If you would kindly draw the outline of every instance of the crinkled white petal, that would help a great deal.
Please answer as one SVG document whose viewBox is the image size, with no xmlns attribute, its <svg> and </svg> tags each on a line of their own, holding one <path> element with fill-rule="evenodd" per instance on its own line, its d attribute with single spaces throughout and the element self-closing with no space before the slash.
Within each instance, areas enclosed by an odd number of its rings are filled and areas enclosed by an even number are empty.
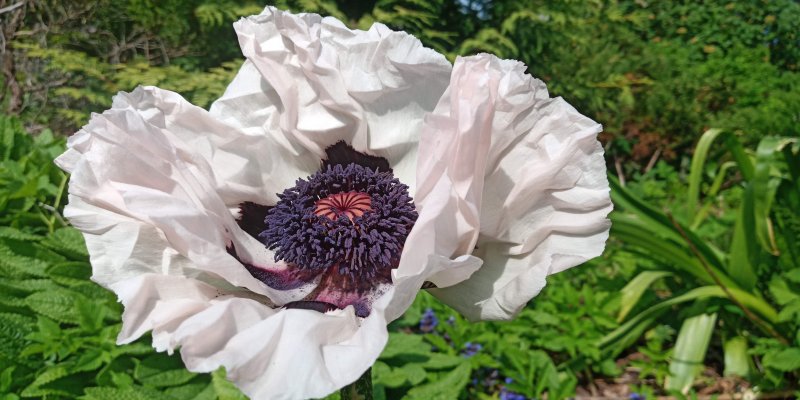
<svg viewBox="0 0 800 400">
<path fill-rule="evenodd" d="M 177 94 L 155 88 L 139 88 L 131 94 L 122 93 L 115 97 L 113 108 L 100 115 L 95 115 L 90 122 L 70 139 L 70 148 L 55 162 L 72 174 L 69 189 L 71 200 L 64 213 L 84 233 L 92 260 L 95 281 L 105 286 L 138 273 L 148 272 L 192 276 L 202 275 L 204 281 L 220 281 L 265 295 L 278 305 L 300 299 L 313 288 L 309 286 L 290 291 L 275 290 L 256 279 L 225 249 L 232 243 L 243 260 L 265 265 L 275 265 L 273 254 L 260 243 L 239 228 L 230 209 L 254 195 L 265 196 L 264 189 L 253 186 L 266 182 L 247 171 L 252 151 L 263 147 L 265 153 L 259 156 L 268 159 L 281 151 L 259 144 L 258 137 L 247 136 L 215 120 L 205 111 L 188 103 Z M 176 263 L 177 255 L 186 259 Z"/>
<path fill-rule="evenodd" d="M 426 126 L 421 144 L 428 143 L 435 147 L 436 160 L 421 159 L 418 175 L 425 176 L 447 157 L 459 158 L 458 153 L 467 150 L 476 162 L 475 168 L 464 165 L 468 172 L 456 180 L 462 188 L 480 190 L 460 210 L 469 210 L 471 228 L 461 242 L 476 245 L 474 255 L 483 258 L 484 265 L 466 281 L 450 287 L 430 290 L 433 294 L 472 319 L 509 319 L 543 288 L 547 275 L 575 266 L 602 253 L 610 224 L 606 217 L 612 209 L 602 148 L 595 137 L 601 130 L 600 125 L 580 114 L 561 98 L 550 99 L 543 83 L 524 73 L 525 65 L 515 61 L 500 60 L 490 54 L 457 59 L 448 92 L 452 95 L 443 97 Z M 462 138 L 456 146 L 441 137 L 454 134 Z M 478 223 L 474 222 L 474 206 L 479 208 Z M 479 239 L 474 228 L 479 225 Z M 489 146 L 484 135 L 491 137 Z M 468 134 L 477 130 L 483 134 Z"/>
<path fill-rule="evenodd" d="M 433 109 L 447 85 L 451 67 L 443 55 L 422 46 L 418 39 L 403 32 L 394 32 L 381 24 L 375 24 L 369 31 L 351 30 L 334 18 L 323 18 L 315 14 L 291 14 L 268 6 L 261 15 L 244 18 L 234 25 L 244 54 L 265 80 L 258 85 L 271 88 L 266 93 L 281 100 L 276 111 L 264 113 L 263 124 L 268 125 L 279 142 L 292 144 L 298 153 L 309 151 L 321 159 L 324 155 L 324 149 L 338 141 L 345 140 L 357 150 L 386 158 L 393 167 L 395 176 L 408 185 L 414 196 L 417 143 L 424 115 Z M 224 99 L 226 109 L 239 106 L 230 99 L 237 95 L 229 90 Z M 242 84 L 255 85 L 255 78 L 243 79 Z M 239 74 L 253 74 L 247 64 Z M 252 94 L 252 89 L 243 88 L 235 93 Z"/>
<path fill-rule="evenodd" d="M 365 319 L 356 318 L 352 307 L 327 313 L 299 309 L 275 310 L 254 299 L 224 292 L 212 286 L 190 278 L 152 274 L 145 274 L 115 283 L 112 287 L 125 307 L 119 343 L 131 342 L 147 331 L 152 330 L 155 347 L 162 351 L 180 348 L 181 356 L 188 369 L 195 372 L 210 372 L 224 366 L 228 377 L 246 394 L 254 399 L 300 399 L 325 396 L 354 381 L 374 363 L 388 339 L 383 311 L 393 294 L 389 293 L 374 303 L 372 313 Z"/>
</svg>

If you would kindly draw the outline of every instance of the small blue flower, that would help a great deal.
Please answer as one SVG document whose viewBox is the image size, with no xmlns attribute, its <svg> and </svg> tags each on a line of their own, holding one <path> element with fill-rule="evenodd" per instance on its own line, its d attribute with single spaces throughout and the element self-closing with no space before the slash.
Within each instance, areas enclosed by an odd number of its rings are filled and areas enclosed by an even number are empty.
<svg viewBox="0 0 800 400">
<path fill-rule="evenodd" d="M 507 390 L 506 388 L 502 388 L 499 395 L 499 399 L 502 400 L 527 400 L 527 397 L 521 394 Z"/>
<path fill-rule="evenodd" d="M 636 392 L 634 392 L 629 395 L 629 399 L 632 400 L 646 400 L 646 396 Z"/>
<path fill-rule="evenodd" d="M 477 343 L 476 343 L 469 342 L 465 343 L 464 348 L 462 351 L 462 355 L 465 357 L 471 357 L 478 353 L 482 349 L 482 345 Z"/>
<path fill-rule="evenodd" d="M 424 312 L 421 319 L 419 324 L 419 328 L 422 332 L 427 333 L 433 332 L 439 322 L 437 317 L 435 313 L 431 308 L 427 308 Z"/>
</svg>

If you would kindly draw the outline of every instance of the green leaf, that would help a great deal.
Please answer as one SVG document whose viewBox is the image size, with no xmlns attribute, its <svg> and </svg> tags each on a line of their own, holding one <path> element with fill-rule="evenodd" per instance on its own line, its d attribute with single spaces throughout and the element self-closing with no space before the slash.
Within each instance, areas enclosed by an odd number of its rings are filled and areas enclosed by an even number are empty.
<svg viewBox="0 0 800 400">
<path fill-rule="evenodd" d="M 212 384 L 218 400 L 247 400 L 247 397 L 243 394 L 231 383 L 226 379 L 225 370 L 221 368 L 212 373 Z"/>
<path fill-rule="evenodd" d="M 44 385 L 52 382 L 56 380 L 74 374 L 63 364 L 47 368 L 44 372 L 38 373 L 34 381 L 25 388 L 21 393 L 21 397 L 37 397 L 42 395 L 42 393 L 39 389 Z"/>
<path fill-rule="evenodd" d="M 669 367 L 670 375 L 666 381 L 665 387 L 669 390 L 677 390 L 684 394 L 688 393 L 697 374 L 702 371 L 705 357 L 716 322 L 717 314 L 702 314 L 684 320 L 675 344 L 672 360 Z"/>
<path fill-rule="evenodd" d="M 703 173 L 706 161 L 710 148 L 714 141 L 724 131 L 717 129 L 710 129 L 703 133 L 696 146 L 692 159 L 690 169 L 690 173 L 688 181 L 688 198 L 687 200 L 688 214 L 693 217 L 696 213 L 696 208 L 699 202 L 700 187 L 702 183 Z"/>
<path fill-rule="evenodd" d="M 76 308 L 76 302 L 83 296 L 65 289 L 63 289 L 46 292 L 38 292 L 28 296 L 25 300 L 25 304 L 37 313 L 57 321 L 64 323 L 78 324 L 81 321 Z"/>
<path fill-rule="evenodd" d="M 65 227 L 57 230 L 51 235 L 41 242 L 44 246 L 63 255 L 72 260 L 79 261 L 88 259 L 88 254 L 82 234 L 77 229 L 70 227 Z"/>
<path fill-rule="evenodd" d="M 401 333 L 390 333 L 387 344 L 379 359 L 388 359 L 404 355 L 423 355 L 427 356 L 430 352 L 430 346 L 424 341 L 422 336 L 418 335 L 405 334 Z"/>
<path fill-rule="evenodd" d="M 85 388 L 85 395 L 80 398 L 83 400 L 160 400 L 168 400 L 167 396 L 158 392 L 141 388 L 132 387 L 127 388 L 101 387 Z"/>
<path fill-rule="evenodd" d="M 635 277 L 621 290 L 622 296 L 620 310 L 618 314 L 617 321 L 620 322 L 624 320 L 627 315 L 635 306 L 643 294 L 654 282 L 663 277 L 673 275 L 669 272 L 663 271 L 646 271 L 639 274 Z"/>
<path fill-rule="evenodd" d="M 75 372 L 81 372 L 98 370 L 105 363 L 110 362 L 110 355 L 101 349 L 97 348 L 89 349 L 79 357 L 71 369 Z"/>
<path fill-rule="evenodd" d="M 678 296 L 672 297 L 646 309 L 632 317 L 619 327 L 602 338 L 598 343 L 600 347 L 605 348 L 627 337 L 628 334 L 636 329 L 642 329 L 640 324 L 647 324 L 655 320 L 654 318 L 667 310 L 671 307 L 678 304 L 699 299 L 716 298 L 720 298 L 727 299 L 727 295 L 723 289 L 715 285 L 713 286 L 706 286 L 697 288 Z M 762 299 L 756 297 L 749 293 L 733 288 L 727 288 L 737 300 L 766 320 L 766 322 L 773 323 L 777 322 L 778 315 L 774 308 Z"/>
<path fill-rule="evenodd" d="M 727 376 L 735 375 L 746 378 L 750 376 L 750 357 L 748 354 L 748 346 L 746 338 L 740 336 L 736 336 L 725 341 L 723 345 L 724 355 L 724 375 Z"/>
<path fill-rule="evenodd" d="M 430 383 L 415 387 L 410 390 L 405 398 L 409 399 L 446 400 L 457 398 L 469 381 L 471 372 L 471 368 L 469 364 L 465 363 L 460 365 L 455 369 L 435 379 Z"/>
<path fill-rule="evenodd" d="M 28 316 L 11 313 L 0 313 L 0 356 L 5 356 L 11 359 L 17 358 L 19 350 L 25 347 L 29 343 L 26 336 L 33 332 L 35 328 L 35 319 Z"/>
<path fill-rule="evenodd" d="M 133 374 L 134 378 L 146 386 L 155 387 L 167 387 L 176 386 L 187 383 L 196 376 L 186 369 L 179 357 L 175 356 L 168 356 L 161 354 L 155 354 L 137 363 Z"/>
<path fill-rule="evenodd" d="M 758 241 L 755 234 L 755 230 L 753 208 L 753 186 L 746 188 L 743 204 L 738 211 L 737 218 L 730 247 L 729 262 L 727 267 L 727 271 L 740 287 L 746 290 L 751 291 L 755 286 L 756 281 L 755 264 Z"/>
<path fill-rule="evenodd" d="M 785 305 L 796 300 L 800 300 L 800 293 L 795 293 L 789 286 L 787 282 L 778 275 L 776 275 L 769 281 L 768 287 L 771 294 L 779 305 Z"/>
<path fill-rule="evenodd" d="M 11 366 L 4 369 L 0 375 L 0 393 L 6 393 L 10 390 L 13 379 L 13 373 L 16 368 L 15 366 Z"/>
<path fill-rule="evenodd" d="M 800 348 L 791 347 L 793 348 L 788 348 L 781 351 L 768 353 L 764 356 L 763 361 L 764 365 L 778 370 L 788 372 L 800 370 Z"/>
<path fill-rule="evenodd" d="M 428 370 L 449 369 L 453 368 L 462 363 L 465 362 L 465 358 L 460 356 L 450 355 L 439 353 L 432 353 L 427 361 L 423 365 L 424 368 Z"/>
<path fill-rule="evenodd" d="M 760 141 L 756 151 L 756 161 L 753 179 L 751 180 L 753 200 L 753 214 L 755 226 L 755 232 L 759 241 L 764 249 L 774 255 L 778 255 L 779 251 L 775 242 L 774 232 L 770 218 L 770 212 L 781 177 L 774 171 L 778 170 L 780 161 L 783 157 L 782 151 L 786 146 L 798 142 L 796 138 L 765 137 Z"/>
</svg>

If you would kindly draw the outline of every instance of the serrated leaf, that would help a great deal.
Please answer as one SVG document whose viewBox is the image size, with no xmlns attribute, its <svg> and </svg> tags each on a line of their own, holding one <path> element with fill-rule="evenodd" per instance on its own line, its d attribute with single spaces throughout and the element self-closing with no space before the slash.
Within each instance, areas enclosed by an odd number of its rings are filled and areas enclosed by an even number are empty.
<svg viewBox="0 0 800 400">
<path fill-rule="evenodd" d="M 14 357 L 20 348 L 24 347 L 29 342 L 24 338 L 34 330 L 35 320 L 28 316 L 10 313 L 0 313 L 0 354 L 5 354 Z"/>
<path fill-rule="evenodd" d="M 137 363 L 134 372 L 134 378 L 146 386 L 159 387 L 169 387 L 184 384 L 193 379 L 196 375 L 188 371 L 183 364 L 179 357 L 175 356 L 170 357 L 162 354 L 155 354 Z"/>
<path fill-rule="evenodd" d="M 62 262 L 60 263 L 56 263 L 48 267 L 46 271 L 51 279 L 65 286 L 76 286 L 84 283 L 88 281 L 91 275 L 91 268 L 89 264 L 85 262 Z"/>
<path fill-rule="evenodd" d="M 465 363 L 460 365 L 452 371 L 444 374 L 430 383 L 412 388 L 405 397 L 409 399 L 444 400 L 448 400 L 457 398 L 469 381 L 471 368 L 469 364 Z"/>
<path fill-rule="evenodd" d="M 416 385 L 420 383 L 426 379 L 427 373 L 425 369 L 419 364 L 407 364 L 399 368 L 405 376 L 410 385 Z"/>
<path fill-rule="evenodd" d="M 37 242 L 45 238 L 44 237 L 23 232 L 13 228 L 9 227 L 2 226 L 0 229 L 0 238 L 7 239 L 24 242 Z"/>
<path fill-rule="evenodd" d="M 428 355 L 430 352 L 430 346 L 426 344 L 422 337 L 418 335 L 405 334 L 401 333 L 390 333 L 387 345 L 380 357 L 380 359 L 387 359 L 403 355 Z"/>
<path fill-rule="evenodd" d="M 85 389 L 85 395 L 80 398 L 84 400 L 162 400 L 170 399 L 165 395 L 156 391 L 150 390 L 146 388 L 137 387 L 125 388 L 103 387 L 94 387 Z"/>
<path fill-rule="evenodd" d="M 788 286 L 787 282 L 776 275 L 769 283 L 768 287 L 770 292 L 775 298 L 778 304 L 785 305 L 795 300 L 800 299 L 800 294 L 796 293 Z"/>
<path fill-rule="evenodd" d="M 72 374 L 65 365 L 55 365 L 57 366 L 50 367 L 43 372 L 37 374 L 37 375 L 33 382 L 24 389 L 21 394 L 22 397 L 39 397 L 43 393 L 39 390 L 42 386 L 61 378 L 68 376 Z"/>
<path fill-rule="evenodd" d="M 432 353 L 429 358 L 422 366 L 426 369 L 430 370 L 447 369 L 453 368 L 462 363 L 465 362 L 465 358 L 458 356 L 450 355 L 439 353 Z"/>
<path fill-rule="evenodd" d="M 788 348 L 781 351 L 768 353 L 763 357 L 763 364 L 768 367 L 787 372 L 796 371 L 800 370 L 800 348 Z"/>
<path fill-rule="evenodd" d="M 79 357 L 72 368 L 73 371 L 78 372 L 93 371 L 98 369 L 105 363 L 110 361 L 110 355 L 101 349 L 96 348 L 94 349 L 89 349 Z"/>
<path fill-rule="evenodd" d="M 0 242 L 0 275 L 9 278 L 39 277 L 43 278 L 47 277 L 46 270 L 48 264 L 40 260 L 20 255 L 11 248 Z"/>
<path fill-rule="evenodd" d="M 80 319 L 76 310 L 76 301 L 82 297 L 80 294 L 63 289 L 46 292 L 38 292 L 28 296 L 25 300 L 26 305 L 39 314 L 59 322 L 66 323 L 78 324 Z"/>
<path fill-rule="evenodd" d="M 212 373 L 212 384 L 218 400 L 247 400 L 247 397 L 243 394 L 231 383 L 226 379 L 225 370 L 221 368 Z"/>
<path fill-rule="evenodd" d="M 77 229 L 70 227 L 65 227 L 57 230 L 51 235 L 41 242 L 42 245 L 73 260 L 79 261 L 88 259 L 88 254 L 82 234 Z"/>
<path fill-rule="evenodd" d="M 208 379 L 203 379 L 202 381 L 189 383 L 181 386 L 168 388 L 164 390 L 165 394 L 175 399 L 209 400 L 216 400 L 217 398 L 213 386 Z"/>
<path fill-rule="evenodd" d="M 372 369 L 373 379 L 375 384 L 391 388 L 395 388 L 403 386 L 406 382 L 406 377 L 403 373 L 392 368 L 388 365 L 379 361 L 373 365 Z"/>
</svg>

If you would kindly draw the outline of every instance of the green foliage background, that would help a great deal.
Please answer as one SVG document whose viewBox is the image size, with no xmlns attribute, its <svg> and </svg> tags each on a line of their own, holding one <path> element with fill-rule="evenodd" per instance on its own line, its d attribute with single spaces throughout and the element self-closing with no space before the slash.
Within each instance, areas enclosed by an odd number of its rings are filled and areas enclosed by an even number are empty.
<svg viewBox="0 0 800 400">
<path fill-rule="evenodd" d="M 789 0 L 755 0 L 743 2 L 650 1 L 386 0 L 350 2 L 330 0 L 282 0 L 277 7 L 335 16 L 354 28 L 367 29 L 374 21 L 405 30 L 450 58 L 484 51 L 526 62 L 530 73 L 547 81 L 549 89 L 601 123 L 615 202 L 612 237 L 605 255 L 587 265 L 552 277 L 547 287 L 514 322 L 470 324 L 423 292 L 405 316 L 391 325 L 390 344 L 373 370 L 377 398 L 508 398 L 512 395 L 557 398 L 603 393 L 625 397 L 635 392 L 644 396 L 755 392 L 797 395 L 800 376 L 800 167 L 798 136 L 800 117 L 800 2 Z M 113 295 L 89 281 L 88 257 L 80 236 L 61 217 L 67 177 L 51 163 L 64 148 L 66 137 L 86 122 L 90 113 L 106 109 L 114 92 L 151 84 L 179 92 L 195 104 L 207 106 L 222 93 L 243 60 L 230 24 L 241 16 L 258 13 L 264 5 L 254 1 L 162 0 L 0 0 L 0 135 L 0 398 L 234 399 L 243 397 L 225 379 L 223 370 L 204 376 L 186 372 L 177 356 L 153 353 L 147 337 L 126 347 L 115 344 L 121 310 Z"/>
</svg>

